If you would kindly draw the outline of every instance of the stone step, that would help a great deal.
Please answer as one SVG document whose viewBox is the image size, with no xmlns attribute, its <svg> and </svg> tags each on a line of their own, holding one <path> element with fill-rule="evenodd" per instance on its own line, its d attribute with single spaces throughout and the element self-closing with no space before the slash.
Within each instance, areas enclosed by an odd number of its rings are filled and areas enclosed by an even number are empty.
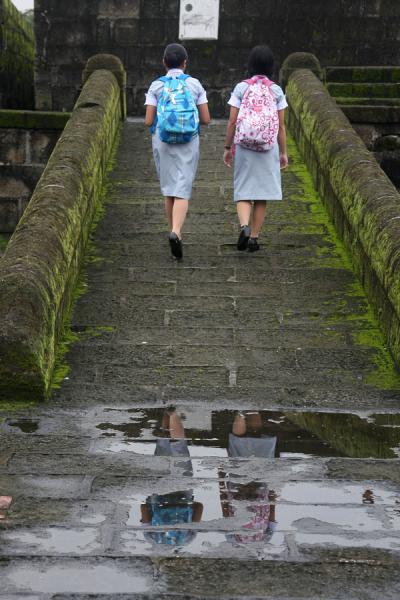
<svg viewBox="0 0 400 600">
<path fill-rule="evenodd" d="M 372 67 L 365 66 L 351 67 L 331 67 L 327 66 L 325 70 L 325 77 L 327 82 L 350 83 L 400 83 L 400 67 L 398 66 L 378 67 L 380 66 Z"/>
<path fill-rule="evenodd" d="M 400 107 L 400 98 L 376 98 L 356 97 L 352 97 L 336 96 L 335 101 L 340 105 L 355 105 L 359 106 L 380 107 Z"/>
<path fill-rule="evenodd" d="M 400 83 L 336 83 L 326 83 L 327 90 L 330 94 L 335 97 L 374 98 L 392 98 L 400 100 Z"/>
<path fill-rule="evenodd" d="M 346 104 L 340 105 L 347 118 L 353 123 L 365 123 L 370 124 L 374 123 L 379 124 L 389 124 L 400 123 L 400 106 L 379 106 L 359 104 Z"/>
</svg>

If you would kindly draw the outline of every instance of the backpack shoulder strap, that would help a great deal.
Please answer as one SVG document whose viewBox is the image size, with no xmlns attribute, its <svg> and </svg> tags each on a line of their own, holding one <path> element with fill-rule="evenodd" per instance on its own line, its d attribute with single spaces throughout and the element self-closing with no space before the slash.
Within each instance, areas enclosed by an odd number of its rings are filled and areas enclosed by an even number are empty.
<svg viewBox="0 0 400 600">
<path fill-rule="evenodd" d="M 190 78 L 192 77 L 188 74 L 182 73 L 184 74 L 179 75 L 177 78 L 177 79 L 181 79 L 181 80 L 185 81 Z"/>
<path fill-rule="evenodd" d="M 163 81 L 161 82 L 165 83 L 171 80 L 172 78 L 165 76 L 161 76 L 163 77 L 159 77 L 159 81 Z"/>
<path fill-rule="evenodd" d="M 265 85 L 269 87 L 270 87 L 275 84 L 273 83 L 275 82 L 271 81 L 268 77 L 262 77 L 255 76 L 251 78 L 244 81 L 246 83 L 249 85 L 252 85 L 258 82 L 259 81 L 263 83 Z"/>
</svg>

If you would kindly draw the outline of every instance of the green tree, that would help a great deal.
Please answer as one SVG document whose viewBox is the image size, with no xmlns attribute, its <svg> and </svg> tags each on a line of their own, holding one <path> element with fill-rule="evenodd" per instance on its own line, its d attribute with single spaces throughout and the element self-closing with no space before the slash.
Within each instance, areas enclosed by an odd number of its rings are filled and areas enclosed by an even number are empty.
<svg viewBox="0 0 400 600">
<path fill-rule="evenodd" d="M 24 18 L 29 22 L 32 27 L 34 26 L 34 10 L 32 9 L 28 9 L 30 10 L 27 10 L 22 13 Z"/>
</svg>

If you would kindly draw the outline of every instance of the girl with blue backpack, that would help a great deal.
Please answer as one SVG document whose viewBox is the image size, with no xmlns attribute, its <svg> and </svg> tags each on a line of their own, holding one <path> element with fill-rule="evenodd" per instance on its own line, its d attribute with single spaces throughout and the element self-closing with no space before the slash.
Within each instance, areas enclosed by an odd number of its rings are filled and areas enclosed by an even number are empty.
<svg viewBox="0 0 400 600">
<path fill-rule="evenodd" d="M 230 113 L 225 144 L 224 163 L 231 168 L 234 160 L 234 200 L 237 204 L 237 211 L 241 229 L 237 245 L 239 251 L 248 250 L 252 252 L 259 250 L 258 238 L 265 219 L 266 201 L 282 201 L 281 173 L 288 165 L 284 116 L 287 103 L 282 89 L 271 81 L 274 68 L 274 57 L 268 46 L 257 46 L 251 51 L 248 68 L 250 78 L 236 85 L 229 101 Z"/>
<path fill-rule="evenodd" d="M 200 82 L 185 73 L 188 61 L 187 50 L 181 44 L 171 44 L 165 49 L 163 63 L 167 73 L 152 83 L 146 95 L 146 113 L 145 124 L 151 128 L 152 134 L 153 154 L 163 196 L 165 197 L 165 207 L 170 229 L 169 240 L 172 255 L 179 260 L 183 257 L 182 240 L 182 230 L 186 217 L 193 184 L 197 171 L 199 156 L 199 123 L 206 125 L 210 122 L 210 117 L 206 92 Z"/>
</svg>

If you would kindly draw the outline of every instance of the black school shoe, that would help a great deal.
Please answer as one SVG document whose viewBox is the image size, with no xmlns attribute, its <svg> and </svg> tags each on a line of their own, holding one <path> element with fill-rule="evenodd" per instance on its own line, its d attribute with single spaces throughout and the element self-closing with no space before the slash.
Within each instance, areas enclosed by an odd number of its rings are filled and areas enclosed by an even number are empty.
<svg viewBox="0 0 400 600">
<path fill-rule="evenodd" d="M 248 242 L 248 251 L 251 252 L 255 252 L 259 250 L 260 248 L 260 246 L 258 242 L 258 238 L 253 238 L 251 236 Z"/>
<path fill-rule="evenodd" d="M 247 249 L 250 236 L 250 227 L 248 226 L 242 226 L 238 240 L 237 244 L 237 248 L 239 251 L 243 251 Z"/>
<path fill-rule="evenodd" d="M 172 255 L 179 260 L 183 258 L 183 253 L 182 242 L 174 232 L 171 232 L 169 236 L 169 242 Z"/>
</svg>

